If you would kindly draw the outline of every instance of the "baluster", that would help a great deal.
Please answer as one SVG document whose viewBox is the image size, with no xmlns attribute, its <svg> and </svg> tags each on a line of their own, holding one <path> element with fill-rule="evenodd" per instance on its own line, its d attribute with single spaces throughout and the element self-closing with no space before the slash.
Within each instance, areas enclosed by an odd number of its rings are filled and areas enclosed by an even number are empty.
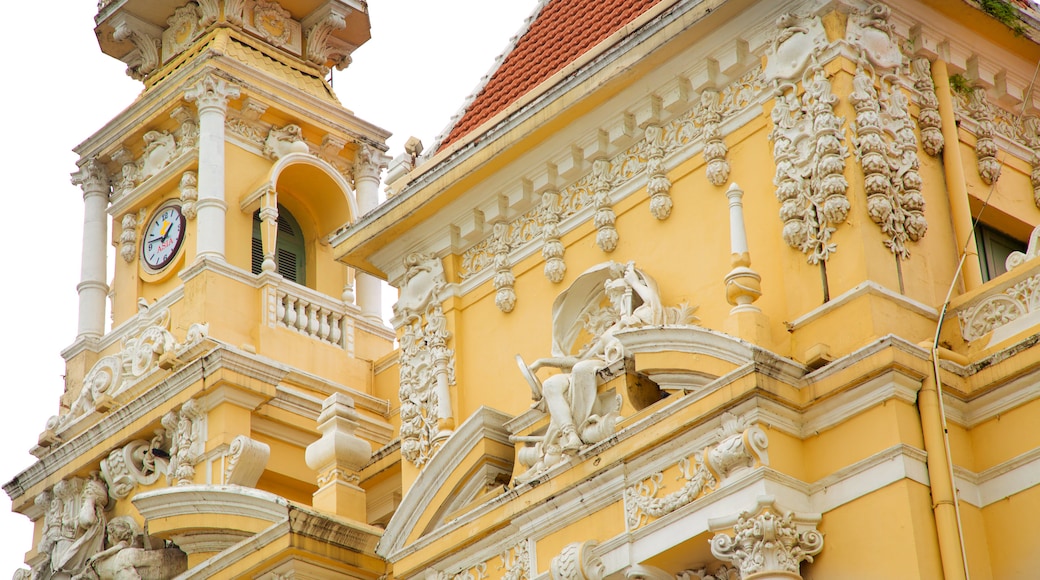
<svg viewBox="0 0 1040 580">
<path fill-rule="evenodd" d="M 305 332 L 308 322 L 306 310 L 307 306 L 306 302 L 300 298 L 297 302 L 297 312 L 296 329 L 301 332 Z"/>
<path fill-rule="evenodd" d="M 317 337 L 319 328 L 320 327 L 318 319 L 318 306 L 314 304 L 310 304 L 308 308 L 308 322 L 307 333 L 313 337 Z"/>
<path fill-rule="evenodd" d="M 286 312 L 284 301 L 286 297 L 283 293 L 277 292 L 276 295 L 276 319 L 278 323 L 284 323 Z"/>
<path fill-rule="evenodd" d="M 331 317 L 332 320 L 330 341 L 335 345 L 341 346 L 343 316 L 332 312 Z"/>
<path fill-rule="evenodd" d="M 291 328 L 295 327 L 297 317 L 296 304 L 296 298 L 287 294 L 284 299 L 286 304 L 285 317 L 283 321 L 285 325 Z"/>
<path fill-rule="evenodd" d="M 331 330 L 329 323 L 330 313 L 326 308 L 322 308 L 319 313 L 319 320 L 320 324 L 319 335 L 319 339 L 323 341 L 327 341 Z"/>
</svg>

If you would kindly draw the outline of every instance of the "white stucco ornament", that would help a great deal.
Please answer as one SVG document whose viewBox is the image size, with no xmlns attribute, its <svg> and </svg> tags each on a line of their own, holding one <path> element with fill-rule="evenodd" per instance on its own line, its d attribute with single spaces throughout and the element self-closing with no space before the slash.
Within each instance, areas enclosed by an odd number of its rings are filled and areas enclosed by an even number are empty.
<svg viewBox="0 0 1040 580">
<path fill-rule="evenodd" d="M 812 56 L 827 46 L 826 34 L 819 16 L 801 17 L 790 13 L 780 15 L 776 24 L 778 32 L 774 37 L 767 52 L 767 62 L 763 75 L 767 81 L 797 81 L 811 60 Z"/>
</svg>

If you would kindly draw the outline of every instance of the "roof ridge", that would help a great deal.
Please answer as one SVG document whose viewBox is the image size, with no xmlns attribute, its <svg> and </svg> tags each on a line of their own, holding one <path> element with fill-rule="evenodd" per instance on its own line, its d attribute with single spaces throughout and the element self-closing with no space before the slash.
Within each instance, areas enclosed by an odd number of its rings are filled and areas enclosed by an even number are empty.
<svg viewBox="0 0 1040 580">
<path fill-rule="evenodd" d="M 498 54 L 493 63 L 465 99 L 462 104 L 451 117 L 446 125 L 437 135 L 432 146 L 425 149 L 419 159 L 425 159 L 431 157 L 440 149 L 441 145 L 450 135 L 456 124 L 463 116 L 491 79 L 515 48 L 519 42 L 529 31 L 531 26 L 536 20 L 543 10 L 552 0 L 538 0 L 537 6 L 525 20 L 515 34 L 510 37 L 504 49 Z"/>
</svg>

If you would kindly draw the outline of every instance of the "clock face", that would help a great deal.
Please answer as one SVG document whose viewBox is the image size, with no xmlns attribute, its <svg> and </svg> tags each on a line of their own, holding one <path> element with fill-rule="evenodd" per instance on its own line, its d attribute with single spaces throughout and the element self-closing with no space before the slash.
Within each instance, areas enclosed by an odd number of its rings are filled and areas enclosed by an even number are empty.
<svg viewBox="0 0 1040 580">
<path fill-rule="evenodd" d="M 175 205 L 167 205 L 159 209 L 150 219 L 146 226 L 142 243 L 142 256 L 146 265 L 153 269 L 161 269 L 168 265 L 176 255 L 184 238 L 185 230 L 185 219 L 179 208 Z"/>
</svg>

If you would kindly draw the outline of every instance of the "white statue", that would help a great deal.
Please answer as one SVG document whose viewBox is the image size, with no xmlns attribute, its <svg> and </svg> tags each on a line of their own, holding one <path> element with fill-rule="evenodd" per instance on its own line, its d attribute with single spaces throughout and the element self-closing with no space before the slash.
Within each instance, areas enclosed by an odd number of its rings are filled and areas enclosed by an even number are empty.
<svg viewBox="0 0 1040 580">
<path fill-rule="evenodd" d="M 100 551 L 103 547 L 106 518 L 104 512 L 109 500 L 108 490 L 97 472 L 91 474 L 90 478 L 82 482 L 80 494 L 75 494 L 80 483 L 77 479 L 62 481 L 55 485 L 55 496 L 64 499 L 60 533 L 51 552 L 51 568 L 54 573 L 65 573 L 71 575 L 76 575 L 84 571 L 90 556 Z"/>
<path fill-rule="evenodd" d="M 84 571 L 72 580 L 158 580 L 173 577 L 187 569 L 187 555 L 175 547 L 150 550 L 141 547 L 141 531 L 136 521 L 131 516 L 121 516 L 112 519 L 106 527 L 108 548 L 95 554 L 88 559 Z"/>
<path fill-rule="evenodd" d="M 612 433 L 620 406 L 616 396 L 602 401 L 597 392 L 597 374 L 624 357 L 623 347 L 614 334 L 627 329 L 663 325 L 665 316 L 656 285 L 650 277 L 635 268 L 633 263 L 622 264 L 610 262 L 585 272 L 554 304 L 553 356 L 536 360 L 529 367 L 517 356 L 521 369 L 531 386 L 536 408 L 548 411 L 551 421 L 545 434 L 533 449 L 534 455 L 521 456 L 521 462 L 532 466 L 530 474 L 535 475 L 559 462 L 565 453 L 572 453 L 587 445 L 601 441 Z M 540 382 L 534 374 L 543 367 L 555 367 L 565 371 Z M 572 355 L 568 345 L 573 345 L 583 329 L 592 340 Z"/>
</svg>

